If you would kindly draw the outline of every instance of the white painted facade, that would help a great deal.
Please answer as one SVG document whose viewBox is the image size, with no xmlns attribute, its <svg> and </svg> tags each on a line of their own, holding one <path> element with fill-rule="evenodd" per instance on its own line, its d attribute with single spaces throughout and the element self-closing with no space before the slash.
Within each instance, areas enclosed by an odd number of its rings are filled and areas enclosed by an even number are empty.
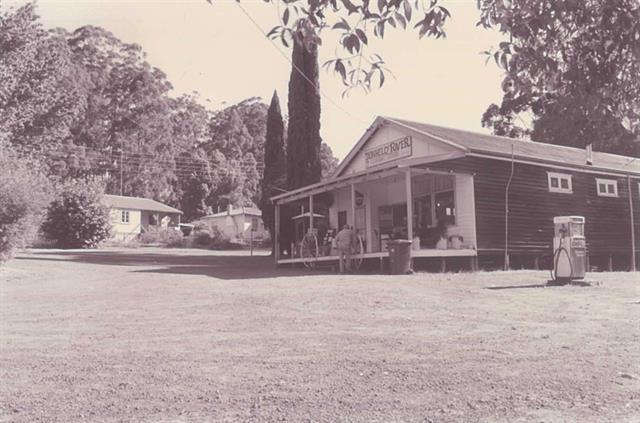
<svg viewBox="0 0 640 423">
<path fill-rule="evenodd" d="M 121 208 L 110 208 L 110 219 L 112 227 L 112 239 L 120 241 L 131 241 L 144 231 L 150 227 L 165 228 L 178 223 L 176 215 L 172 215 L 150 211 Z"/>
<path fill-rule="evenodd" d="M 206 216 L 199 219 L 201 221 L 217 227 L 222 232 L 230 239 L 242 243 L 249 243 L 252 238 L 256 241 L 260 241 L 269 237 L 269 233 L 262 220 L 259 210 L 252 212 L 246 212 L 241 209 L 230 210 L 227 212 L 219 213 L 214 215 Z"/>
<path fill-rule="evenodd" d="M 447 225 L 447 236 L 461 236 L 461 248 L 473 249 L 477 246 L 475 215 L 474 183 L 472 175 L 431 173 L 427 170 L 416 167 L 411 170 L 411 196 L 410 203 L 413 208 L 413 238 L 423 238 L 420 247 L 414 242 L 414 248 L 436 248 L 425 240 L 425 233 L 434 232 L 438 224 L 436 213 L 436 195 L 449 191 L 453 191 L 454 206 L 452 211 L 454 222 Z M 384 240 L 388 238 L 381 228 L 380 211 L 395 206 L 397 210 L 407 206 L 407 193 L 406 171 L 399 170 L 393 174 L 377 179 L 353 184 L 353 188 L 362 203 L 352 207 L 351 186 L 346 186 L 333 190 L 334 201 L 329 211 L 329 227 L 338 229 L 338 216 L 340 212 L 346 213 L 348 224 L 353 225 L 366 242 L 366 251 L 371 253 L 385 250 Z M 396 162 L 411 161 L 419 165 L 421 158 L 439 157 L 456 152 L 456 148 L 430 136 L 394 125 L 385 125 L 376 130 L 369 138 L 361 140 L 359 150 L 352 152 L 339 176 L 357 175 L 389 166 Z M 367 167 L 366 153 L 408 136 L 411 137 L 411 154 Z M 424 214 L 430 214 L 426 227 L 420 227 L 416 213 L 419 201 L 430 203 L 428 209 Z M 401 236 L 396 237 L 408 238 L 408 230 L 404 230 Z M 355 221 L 353 214 L 354 208 L 356 216 Z"/>
<path fill-rule="evenodd" d="M 116 208 L 112 208 L 110 211 L 110 218 L 112 226 L 112 238 L 119 241 L 130 241 L 139 235 L 142 231 L 142 210 L 136 210 Z"/>
<path fill-rule="evenodd" d="M 354 226 L 366 241 L 366 252 L 376 252 L 384 250 L 383 239 L 380 228 L 380 207 L 406 205 L 405 174 L 399 173 L 376 181 L 353 185 L 356 192 L 363 194 L 363 204 L 355 207 L 357 220 L 354 221 L 351 203 L 351 187 L 345 187 L 334 191 L 334 202 L 329 211 L 329 227 L 338 228 L 338 212 L 346 213 L 347 223 Z M 473 180 L 473 176 L 461 174 L 446 175 L 426 174 L 412 172 L 412 203 L 415 209 L 415 200 L 426 195 L 434 195 L 439 192 L 443 192 L 453 190 L 455 205 L 455 224 L 448 225 L 447 232 L 448 236 L 459 235 L 463 238 L 463 244 L 471 248 L 476 247 L 475 206 Z M 450 179 L 450 188 L 438 188 L 435 184 L 435 180 L 441 178 Z M 431 208 L 431 227 L 437 227 L 437 218 L 432 214 L 435 210 Z M 414 228 L 415 236 L 419 235 Z"/>
<path fill-rule="evenodd" d="M 412 151 L 411 158 L 432 156 L 447 153 L 452 151 L 451 147 L 431 139 L 427 136 L 412 130 L 403 130 L 396 126 L 387 125 L 380 128 L 366 141 L 357 154 L 347 165 L 341 174 L 346 175 L 366 170 L 366 160 L 364 152 L 371 150 L 390 142 L 401 139 L 409 135 L 412 140 Z M 390 162 L 386 162 L 379 165 L 382 166 Z"/>
</svg>

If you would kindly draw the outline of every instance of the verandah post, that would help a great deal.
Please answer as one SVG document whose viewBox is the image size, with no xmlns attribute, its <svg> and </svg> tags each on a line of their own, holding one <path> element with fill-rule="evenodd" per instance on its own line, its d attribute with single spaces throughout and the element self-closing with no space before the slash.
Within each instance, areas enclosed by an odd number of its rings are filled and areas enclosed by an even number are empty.
<svg viewBox="0 0 640 423">
<path fill-rule="evenodd" d="M 633 200 L 633 196 L 631 186 L 631 180 L 630 176 L 627 176 L 628 193 L 629 201 L 630 220 L 631 232 L 631 257 L 630 270 L 634 272 L 637 270 L 636 263 L 636 249 L 635 228 L 634 215 Z"/>
<path fill-rule="evenodd" d="M 279 240 L 280 232 L 280 204 L 275 202 L 275 215 L 274 220 L 275 218 L 274 241 L 274 256 L 277 265 L 280 258 L 280 244 Z"/>
<path fill-rule="evenodd" d="M 406 169 L 405 178 L 406 197 L 407 215 L 407 237 L 409 241 L 413 242 L 413 199 L 412 190 L 411 171 L 410 167 Z M 410 268 L 414 270 L 414 261 L 412 252 L 413 250 L 413 243 L 410 246 Z"/>
<path fill-rule="evenodd" d="M 406 201 L 407 209 L 407 216 L 408 240 L 413 242 L 413 210 L 412 193 L 411 172 L 411 168 L 407 168 L 405 172 Z"/>
<path fill-rule="evenodd" d="M 312 193 L 309 197 L 309 233 L 313 233 L 314 223 L 314 202 L 313 195 Z"/>
<path fill-rule="evenodd" d="M 355 191 L 355 187 L 354 183 L 351 183 L 350 188 L 351 186 L 351 210 L 352 226 L 354 231 L 356 230 L 356 226 L 355 217 L 356 210 Z M 340 230 L 340 228 L 337 229 Z"/>
</svg>

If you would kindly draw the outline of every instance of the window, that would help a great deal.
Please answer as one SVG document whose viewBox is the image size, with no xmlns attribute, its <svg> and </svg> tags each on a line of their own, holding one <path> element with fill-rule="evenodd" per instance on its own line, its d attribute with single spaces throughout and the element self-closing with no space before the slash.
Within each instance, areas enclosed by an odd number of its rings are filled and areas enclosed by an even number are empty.
<svg viewBox="0 0 640 423">
<path fill-rule="evenodd" d="M 345 211 L 339 211 L 338 214 L 338 230 L 341 230 L 347 223 L 347 212 Z"/>
<path fill-rule="evenodd" d="M 568 193 L 572 193 L 572 176 L 568 174 L 558 173 L 552 172 L 548 172 L 548 186 L 549 192 Z"/>
<path fill-rule="evenodd" d="M 254 217 L 251 220 L 251 230 L 254 231 L 258 231 L 258 227 L 259 223 L 258 222 L 258 218 Z"/>
<path fill-rule="evenodd" d="M 606 179 L 596 178 L 597 192 L 598 196 L 613 197 L 618 197 L 618 193 L 617 180 Z"/>
<path fill-rule="evenodd" d="M 407 206 L 405 202 L 400 204 L 396 204 L 392 206 L 393 210 L 393 216 L 392 220 L 394 229 L 397 228 L 407 228 Z"/>
<path fill-rule="evenodd" d="M 435 210 L 436 218 L 438 222 L 442 222 L 448 225 L 455 225 L 455 206 L 454 191 L 446 191 L 435 194 Z"/>
<path fill-rule="evenodd" d="M 130 219 L 129 221 L 130 216 L 129 215 L 129 211 L 125 210 L 121 211 L 121 223 L 129 223 Z"/>
<path fill-rule="evenodd" d="M 432 224 L 431 195 L 424 195 L 414 200 L 414 228 L 419 229 L 425 229 L 433 225 Z"/>
</svg>

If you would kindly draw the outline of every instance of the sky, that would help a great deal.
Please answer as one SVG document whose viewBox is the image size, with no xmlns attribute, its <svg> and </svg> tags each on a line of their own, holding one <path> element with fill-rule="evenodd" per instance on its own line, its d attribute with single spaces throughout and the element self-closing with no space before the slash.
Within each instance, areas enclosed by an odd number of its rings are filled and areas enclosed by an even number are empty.
<svg viewBox="0 0 640 423">
<path fill-rule="evenodd" d="M 46 27 L 62 27 L 70 31 L 87 24 L 104 27 L 125 42 L 141 44 L 150 64 L 164 70 L 174 87 L 175 94 L 198 92 L 203 103 L 212 111 L 257 95 L 268 103 L 274 90 L 278 92 L 284 114 L 286 110 L 287 89 L 291 66 L 281 52 L 290 57 L 290 51 L 277 42 L 269 41 L 241 10 L 234 0 L 214 0 L 212 6 L 204 0 L 38 0 L 38 12 Z M 449 9 L 453 17 L 446 25 L 447 38 L 438 40 L 427 38 L 419 39 L 416 31 L 387 31 L 384 40 L 372 42 L 370 52 L 379 52 L 394 75 L 386 80 L 384 86 L 368 94 L 358 90 L 343 98 L 344 85 L 335 74 L 321 69 L 320 88 L 322 95 L 321 136 L 342 159 L 378 115 L 395 117 L 486 133 L 480 122 L 482 114 L 492 102 L 500 103 L 502 73 L 493 62 L 485 63 L 485 56 L 479 53 L 499 44 L 503 35 L 476 26 L 479 16 L 475 0 L 441 0 L 441 4 Z M 261 0 L 242 0 L 243 7 L 266 33 L 279 22 L 276 7 Z M 328 37 L 320 51 L 320 63 L 334 57 L 336 44 Z M 24 0 L 3 0 L 4 7 L 24 4 Z"/>
</svg>

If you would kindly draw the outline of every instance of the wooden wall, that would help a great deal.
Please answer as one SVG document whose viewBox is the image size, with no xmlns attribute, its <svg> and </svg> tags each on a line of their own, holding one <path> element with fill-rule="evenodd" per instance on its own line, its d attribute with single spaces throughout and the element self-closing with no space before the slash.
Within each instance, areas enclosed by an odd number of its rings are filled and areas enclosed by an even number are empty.
<svg viewBox="0 0 640 423">
<path fill-rule="evenodd" d="M 580 215 L 586 218 L 585 233 L 590 256 L 615 254 L 630 257 L 631 241 L 629 202 L 626 178 L 519 163 L 515 163 L 509 198 L 510 207 L 509 222 L 509 249 L 511 254 L 551 255 L 553 232 L 553 217 L 563 215 Z M 512 164 L 507 161 L 469 157 L 430 165 L 430 167 L 446 170 L 474 172 L 476 211 L 476 223 L 479 253 L 499 253 L 504 250 L 505 238 L 505 191 Z M 548 192 L 547 171 L 572 174 L 573 194 Z M 618 198 L 601 197 L 597 195 L 596 178 L 618 179 Z M 636 245 L 640 244 L 640 202 L 638 196 L 638 179 L 632 179 L 631 184 L 634 205 Z"/>
</svg>

